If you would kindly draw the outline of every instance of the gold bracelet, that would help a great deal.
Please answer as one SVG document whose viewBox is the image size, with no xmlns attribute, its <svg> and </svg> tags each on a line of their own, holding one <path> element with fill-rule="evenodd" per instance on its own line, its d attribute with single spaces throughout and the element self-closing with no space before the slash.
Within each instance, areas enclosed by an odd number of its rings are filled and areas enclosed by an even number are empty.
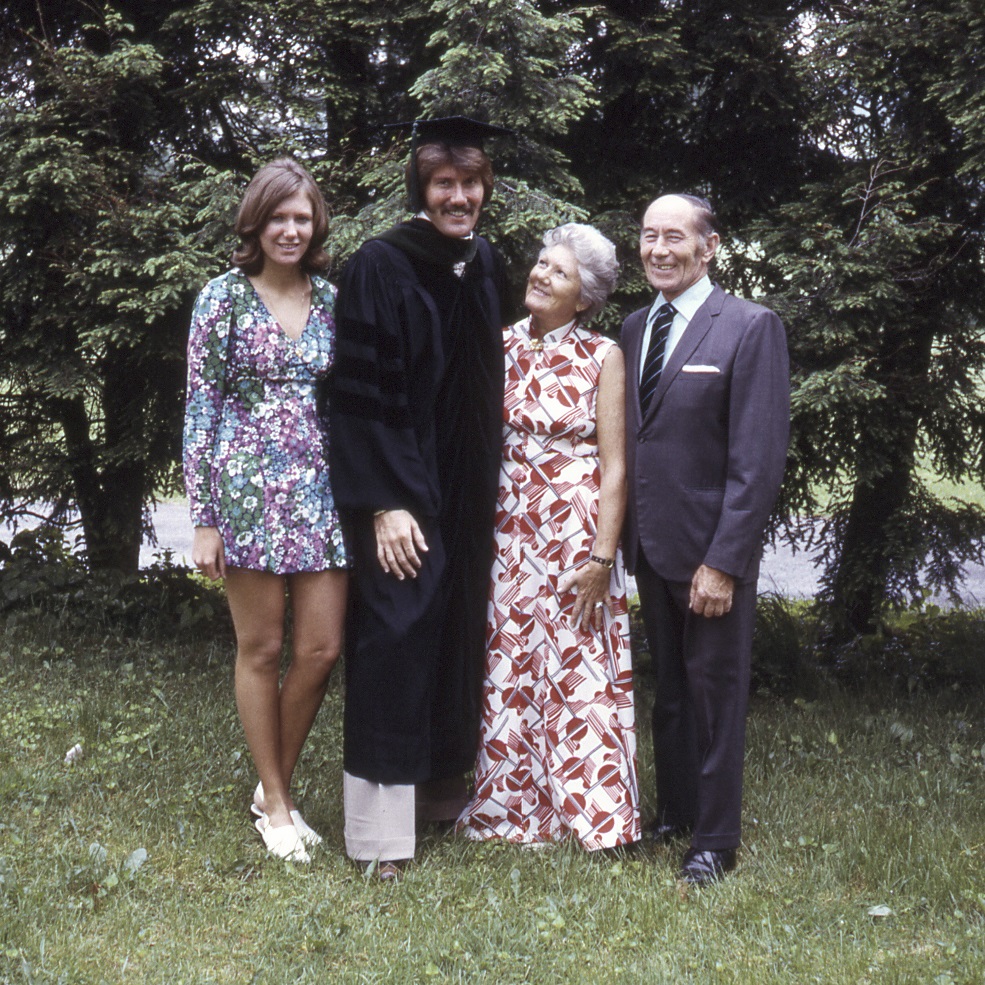
<svg viewBox="0 0 985 985">
<path fill-rule="evenodd" d="M 608 569 L 614 568 L 615 558 L 604 558 L 591 554 L 589 560 L 597 563 Z"/>
<path fill-rule="evenodd" d="M 373 512 L 373 516 L 376 517 L 380 516 L 391 510 L 388 509 L 381 509 Z"/>
</svg>

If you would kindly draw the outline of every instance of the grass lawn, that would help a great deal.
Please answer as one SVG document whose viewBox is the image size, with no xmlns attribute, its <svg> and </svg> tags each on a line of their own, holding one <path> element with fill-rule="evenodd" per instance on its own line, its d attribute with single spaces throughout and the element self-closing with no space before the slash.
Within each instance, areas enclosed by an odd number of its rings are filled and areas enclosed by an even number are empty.
<svg viewBox="0 0 985 985">
<path fill-rule="evenodd" d="M 985 979 L 985 705 L 982 692 L 831 694 L 815 702 L 758 695 L 750 715 L 744 843 L 736 874 L 712 889 L 684 891 L 673 878 L 682 846 L 641 849 L 618 858 L 589 856 L 567 845 L 540 852 L 428 836 L 404 880 L 395 886 L 368 879 L 345 859 L 342 846 L 340 677 L 336 677 L 299 769 L 299 799 L 307 818 L 327 839 L 310 867 L 291 866 L 266 857 L 246 811 L 255 780 L 232 704 L 229 653 L 218 647 L 193 654 L 178 647 L 89 646 L 73 650 L 7 635 L 0 649 L 0 983 L 439 983 L 982 983 Z M 645 728 L 641 734 L 641 782 L 647 802 L 654 796 Z M 79 741 L 86 754 L 66 765 L 65 752 Z"/>
</svg>

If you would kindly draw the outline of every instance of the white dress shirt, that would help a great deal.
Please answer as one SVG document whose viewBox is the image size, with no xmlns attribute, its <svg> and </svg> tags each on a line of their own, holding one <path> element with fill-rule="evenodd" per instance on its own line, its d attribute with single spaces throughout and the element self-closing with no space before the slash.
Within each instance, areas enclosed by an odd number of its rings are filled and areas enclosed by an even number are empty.
<svg viewBox="0 0 985 985">
<path fill-rule="evenodd" d="M 710 277 L 706 274 L 670 302 L 676 311 L 669 333 L 664 353 L 663 366 L 665 366 L 673 351 L 694 315 L 712 292 L 713 286 Z M 642 340 L 639 372 L 641 380 L 653 325 L 658 309 L 666 302 L 662 292 L 660 292 L 654 302 L 647 316 L 646 326 Z"/>
</svg>

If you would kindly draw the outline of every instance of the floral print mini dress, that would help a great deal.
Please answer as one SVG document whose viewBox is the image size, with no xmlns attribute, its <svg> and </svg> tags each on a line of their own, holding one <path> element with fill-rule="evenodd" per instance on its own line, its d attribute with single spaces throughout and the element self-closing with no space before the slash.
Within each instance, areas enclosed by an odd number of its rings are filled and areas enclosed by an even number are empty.
<svg viewBox="0 0 985 985">
<path fill-rule="evenodd" d="M 327 437 L 317 398 L 320 383 L 329 373 L 334 357 L 334 286 L 313 275 L 309 318 L 298 340 L 289 337 L 269 312 L 246 275 L 235 269 L 209 282 L 199 296 L 194 309 L 188 345 L 188 385 L 184 433 L 183 472 L 194 526 L 216 526 L 222 538 L 227 565 L 280 574 L 347 568 L 349 563 L 330 486 Z"/>
</svg>

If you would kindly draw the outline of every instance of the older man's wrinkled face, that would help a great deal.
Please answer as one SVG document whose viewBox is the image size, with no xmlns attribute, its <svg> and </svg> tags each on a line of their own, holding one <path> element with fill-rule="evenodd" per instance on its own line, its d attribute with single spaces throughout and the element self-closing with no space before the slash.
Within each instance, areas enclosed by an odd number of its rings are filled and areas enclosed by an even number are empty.
<svg viewBox="0 0 985 985">
<path fill-rule="evenodd" d="M 425 202 L 424 210 L 440 234 L 451 237 L 463 237 L 472 232 L 478 220 L 484 196 L 484 190 L 479 174 L 449 164 L 438 168 L 431 176 L 424 193 Z"/>
<path fill-rule="evenodd" d="M 705 238 L 699 231 L 697 211 L 691 203 L 679 196 L 669 195 L 656 199 L 645 212 L 640 238 L 640 252 L 645 274 L 649 283 L 669 301 L 677 297 L 705 275 L 720 242 L 716 232 Z"/>
</svg>

